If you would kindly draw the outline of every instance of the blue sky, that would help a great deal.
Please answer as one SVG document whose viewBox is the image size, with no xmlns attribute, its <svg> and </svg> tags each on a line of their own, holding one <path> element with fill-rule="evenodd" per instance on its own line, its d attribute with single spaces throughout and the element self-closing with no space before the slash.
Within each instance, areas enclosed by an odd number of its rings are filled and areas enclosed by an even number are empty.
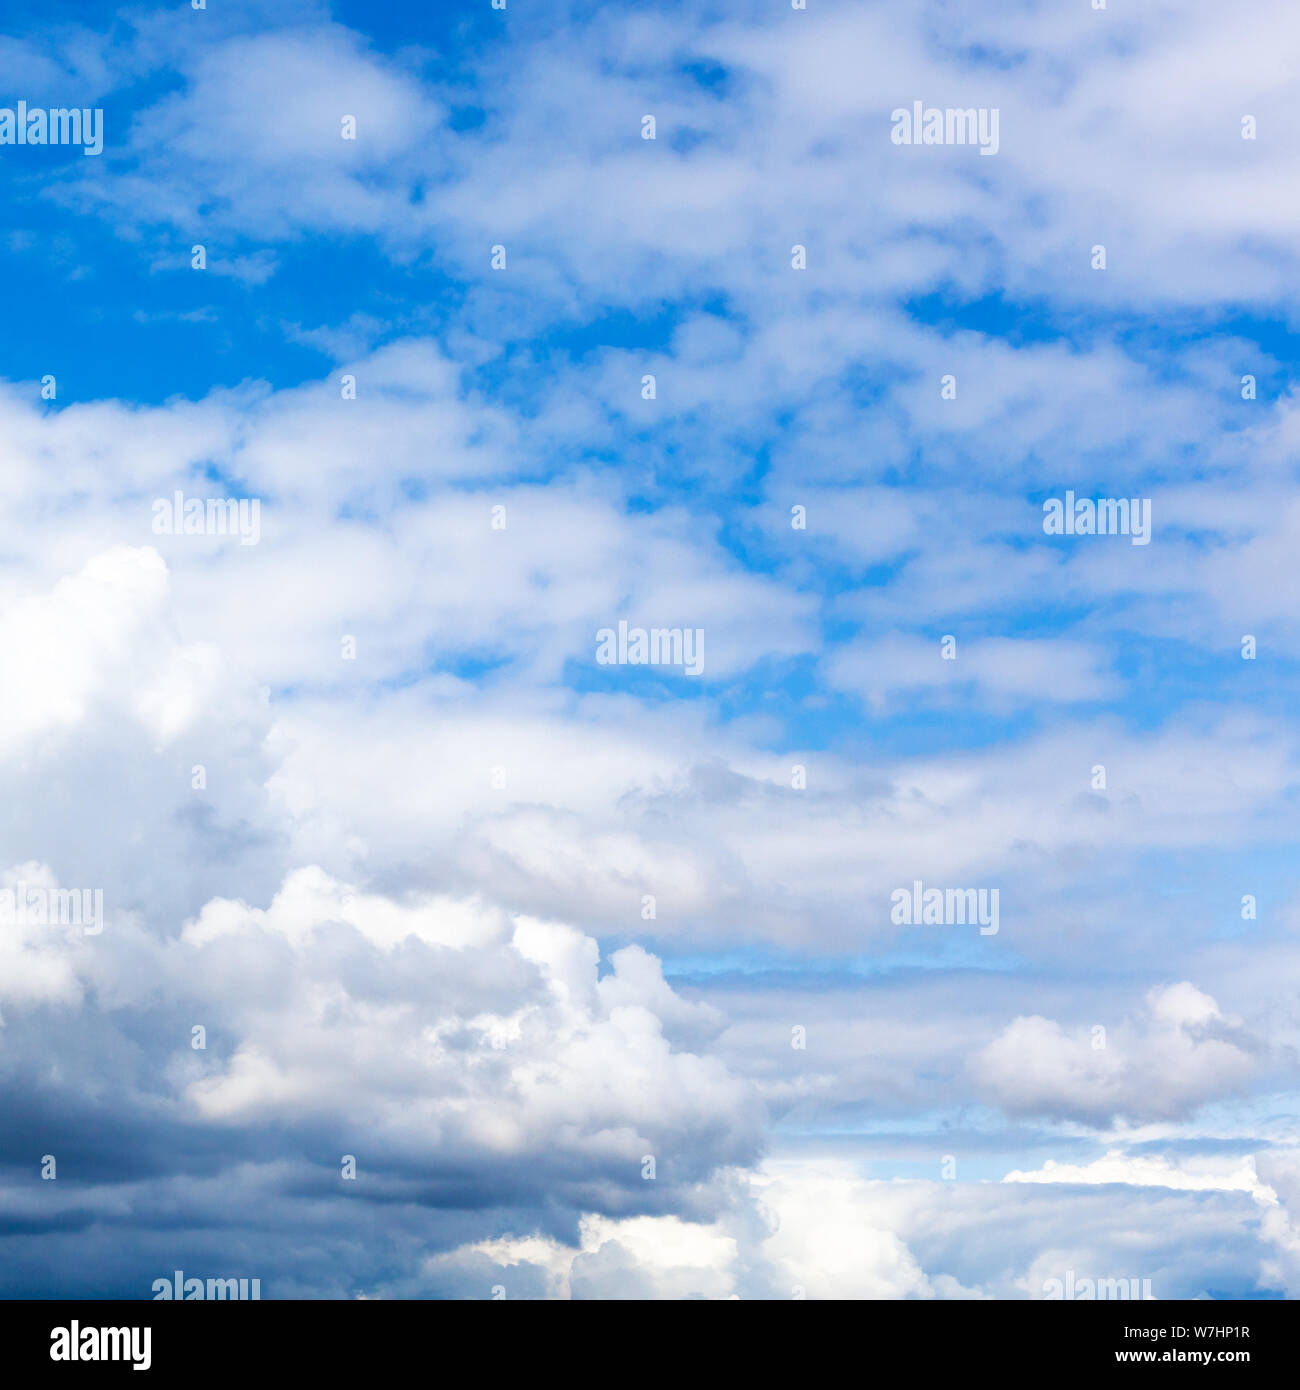
<svg viewBox="0 0 1300 1390">
<path fill-rule="evenodd" d="M 24 677 L 2 695 L 0 884 L 103 888 L 103 935 L 11 924 L 1 949 L 0 1291 L 141 1296 L 170 1271 L 261 1278 L 265 1297 L 534 1297 L 1039 1297 L 1051 1279 L 1150 1277 L 1158 1297 L 1292 1297 L 1300 1277 L 1297 974 L 1295 485 L 1295 16 L 1279 1 L 1238 16 L 1214 4 L 848 4 L 462 5 L 77 6 L 59 20 L 6 4 L 0 106 L 102 108 L 105 150 L 3 146 L 0 637 Z M 1066 496 L 1149 500 L 1151 538 L 1044 534 L 1044 503 Z M 703 669 L 601 662 L 598 633 L 620 624 L 703 633 Z M 999 927 L 891 921 L 891 894 L 914 884 L 999 893 Z M 997 109 L 999 149 L 893 143 L 894 110 Z M 255 498 L 258 537 L 157 532 L 156 500 Z"/>
</svg>

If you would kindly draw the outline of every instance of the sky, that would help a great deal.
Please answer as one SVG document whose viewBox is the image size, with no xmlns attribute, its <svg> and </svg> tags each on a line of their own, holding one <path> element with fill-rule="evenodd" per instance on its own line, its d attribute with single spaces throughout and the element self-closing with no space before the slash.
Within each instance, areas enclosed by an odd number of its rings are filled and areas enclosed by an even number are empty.
<svg viewBox="0 0 1300 1390">
<path fill-rule="evenodd" d="M 1283 0 L 1237 8 L 1206 0 L 591 5 L 566 1 L 69 5 L 51 14 L 2 0 L 0 107 L 102 112 L 101 152 L 0 140 L 0 786 L 0 1296 L 152 1298 L 155 1279 L 257 1277 L 263 1298 L 1044 1298 L 1064 1280 L 1147 1279 L 1154 1298 L 1285 1298 L 1300 1295 L 1300 899 L 1296 847 L 1300 365 L 1300 16 Z M 103 900 L 95 926 L 17 910 L 72 890 Z M 1133 526 L 1094 535 L 1049 519 L 1083 498 Z M 944 113 L 967 111 L 980 139 L 950 142 Z M 945 138 L 907 141 L 918 103 Z"/>
</svg>

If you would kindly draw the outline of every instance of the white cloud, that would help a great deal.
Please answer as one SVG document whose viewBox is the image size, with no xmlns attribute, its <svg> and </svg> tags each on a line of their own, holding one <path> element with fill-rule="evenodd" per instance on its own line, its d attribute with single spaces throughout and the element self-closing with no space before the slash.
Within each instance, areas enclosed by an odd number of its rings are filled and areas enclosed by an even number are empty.
<svg viewBox="0 0 1300 1390">
<path fill-rule="evenodd" d="M 1251 1039 L 1240 1031 L 1240 1023 L 1221 1014 L 1214 1000 L 1185 982 L 1151 990 L 1146 1000 L 1149 1019 L 1144 1026 L 1126 1021 L 1108 1030 L 1081 1028 L 1069 1034 L 1059 1024 L 1039 1016 L 1018 1017 L 972 1061 L 972 1075 L 981 1090 L 1011 1114 L 1051 1114 L 1102 1121 L 1119 1116 L 1141 1119 L 1185 1116 L 1208 1099 L 1242 1088 L 1257 1066 Z"/>
</svg>

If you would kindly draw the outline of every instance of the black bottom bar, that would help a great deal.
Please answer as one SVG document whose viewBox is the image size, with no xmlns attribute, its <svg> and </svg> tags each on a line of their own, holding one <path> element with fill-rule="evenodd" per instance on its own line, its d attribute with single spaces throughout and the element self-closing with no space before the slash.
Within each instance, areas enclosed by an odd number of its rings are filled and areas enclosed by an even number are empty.
<svg viewBox="0 0 1300 1390">
<path fill-rule="evenodd" d="M 30 1372 L 46 1385 L 69 1373 L 171 1377 L 269 1370 L 321 1373 L 331 1385 L 350 1373 L 372 1377 L 385 1366 L 424 1360 L 433 1347 L 442 1349 L 427 1369 L 436 1378 L 445 1353 L 464 1369 L 467 1359 L 498 1378 L 516 1356 L 519 1371 L 537 1372 L 596 1342 L 555 1343 L 557 1335 L 625 1344 L 640 1373 L 656 1365 L 679 1376 L 688 1346 L 708 1349 L 707 1361 L 728 1360 L 737 1371 L 756 1359 L 774 1375 L 773 1354 L 803 1362 L 812 1377 L 830 1349 L 853 1345 L 863 1378 L 878 1368 L 901 1365 L 916 1372 L 996 1375 L 1030 1367 L 1035 1374 L 1109 1370 L 1117 1383 L 1160 1367 L 1227 1372 L 1292 1367 L 1296 1309 L 1285 1302 L 809 1302 L 730 1304 L 607 1303 L 564 1307 L 553 1303 L 303 1302 L 88 1302 L 17 1301 L 0 1304 L 5 1376 Z"/>
</svg>

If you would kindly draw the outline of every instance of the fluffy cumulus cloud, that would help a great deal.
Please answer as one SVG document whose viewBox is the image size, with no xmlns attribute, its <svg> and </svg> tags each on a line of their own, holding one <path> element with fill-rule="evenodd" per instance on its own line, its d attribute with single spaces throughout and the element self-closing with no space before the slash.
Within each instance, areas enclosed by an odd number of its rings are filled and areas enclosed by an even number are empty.
<svg viewBox="0 0 1300 1390">
<path fill-rule="evenodd" d="M 0 354 L 0 1113 L 0 1293 L 143 1296 L 170 1271 L 261 1278 L 264 1297 L 1036 1299 L 1067 1278 L 1148 1281 L 1157 1298 L 1300 1292 L 1297 802 L 1295 553 L 1294 108 L 1300 26 L 1290 5 L 913 5 L 523 7 L 469 14 L 413 5 L 374 15 L 250 0 L 203 10 L 125 11 L 112 28 L 19 26 L 0 46 L 4 85 L 32 104 L 102 107 L 104 153 L 14 146 L 1 255 L 14 321 Z M 914 104 L 997 113 L 996 151 L 891 139 Z M 996 919 L 900 920 L 891 904 L 933 888 L 996 902 Z M 1123 534 L 1044 527 L 1066 495 L 1132 507 Z M 604 660 L 601 632 L 653 632 L 662 661 Z"/>
<path fill-rule="evenodd" d="M 1110 1120 L 1117 1115 L 1160 1118 L 1184 1116 L 1210 1097 L 1240 1088 L 1252 1074 L 1252 1045 L 1236 1023 L 1223 1017 L 1214 1000 L 1185 982 L 1152 991 L 1147 1000 L 1149 1019 L 1146 1027 L 1125 1024 L 1108 1035 L 1104 1026 L 1072 1036 L 1053 1021 L 1038 1016 L 1018 1017 L 975 1058 L 976 1078 L 1009 1113 L 1042 1113 Z"/>
</svg>

